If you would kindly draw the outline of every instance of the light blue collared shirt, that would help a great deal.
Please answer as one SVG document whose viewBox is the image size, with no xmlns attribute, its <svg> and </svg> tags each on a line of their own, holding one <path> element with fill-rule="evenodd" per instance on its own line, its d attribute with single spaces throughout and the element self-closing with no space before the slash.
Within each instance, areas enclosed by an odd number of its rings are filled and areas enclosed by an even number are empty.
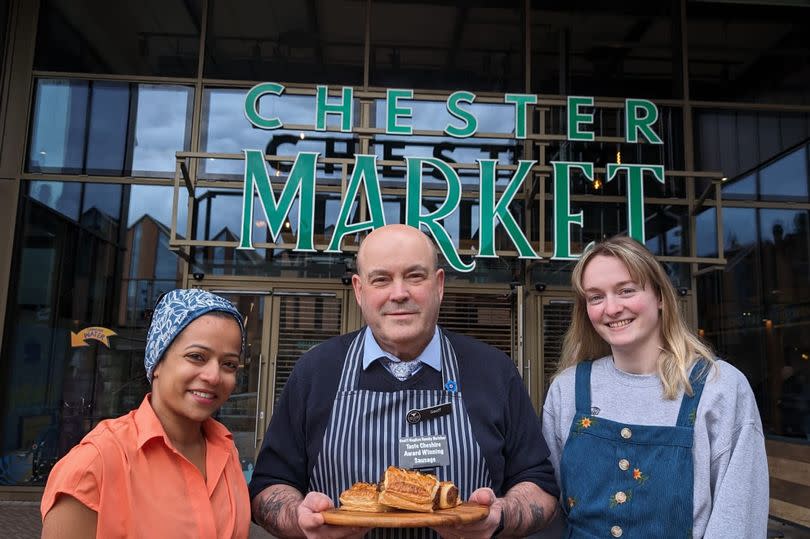
<svg viewBox="0 0 810 539">
<path fill-rule="evenodd" d="M 402 362 L 399 358 L 383 350 L 376 341 L 370 328 L 366 327 L 364 339 L 363 368 L 365 370 L 376 360 L 381 356 L 385 356 L 396 362 Z M 415 358 L 439 372 L 441 372 L 441 347 L 440 334 L 437 326 L 434 331 L 434 335 L 420 355 Z"/>
</svg>

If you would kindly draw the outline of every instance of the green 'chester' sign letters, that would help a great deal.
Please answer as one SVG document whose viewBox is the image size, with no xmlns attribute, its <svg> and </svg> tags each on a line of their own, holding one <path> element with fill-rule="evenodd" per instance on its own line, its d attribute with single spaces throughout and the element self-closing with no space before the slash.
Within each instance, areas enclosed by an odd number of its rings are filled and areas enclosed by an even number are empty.
<svg viewBox="0 0 810 539">
<path fill-rule="evenodd" d="M 496 159 L 479 159 L 479 243 L 475 257 L 467 263 L 462 259 L 441 222 L 458 210 L 463 186 L 456 170 L 445 161 L 434 157 L 406 157 L 406 199 L 405 224 L 429 231 L 451 267 L 462 273 L 475 269 L 475 258 L 495 258 L 495 231 L 501 225 L 522 259 L 535 259 L 539 257 L 508 208 L 537 162 L 520 159 L 516 171 L 498 198 L 496 190 Z M 276 242 L 295 200 L 299 199 L 296 251 L 314 251 L 314 216 L 318 152 L 298 152 L 281 193 L 274 192 L 263 151 L 254 149 L 244 149 L 245 163 L 240 249 L 253 249 L 252 232 L 254 197 L 257 192 L 270 234 Z M 332 237 L 326 252 L 339 253 L 344 236 L 377 228 L 386 225 L 376 155 L 355 154 L 351 177 L 348 182 Z M 553 204 L 554 226 L 553 259 L 576 259 L 579 255 L 571 252 L 571 225 L 583 226 L 583 213 L 570 214 L 570 187 L 572 170 L 589 181 L 594 182 L 594 164 L 586 162 L 553 161 Z M 665 167 L 658 165 L 608 163 L 606 181 L 610 182 L 622 171 L 627 179 L 628 230 L 630 236 L 644 243 L 644 180 L 646 171 L 661 184 L 665 181 Z M 341 87 L 340 98 L 329 98 L 328 86 L 317 86 L 314 123 L 316 131 L 326 131 L 327 115 L 339 116 L 341 132 L 352 132 L 354 107 L 353 87 Z M 653 128 L 659 116 L 655 103 L 641 99 L 626 99 L 625 104 L 626 142 L 638 144 L 640 136 L 650 144 L 664 144 Z M 477 132 L 478 120 L 470 109 L 476 98 L 474 92 L 456 91 L 447 98 L 446 107 L 453 120 L 447 124 L 443 133 L 454 138 L 469 138 Z M 407 121 L 414 111 L 406 103 L 414 98 L 412 89 L 387 89 L 385 106 L 385 133 L 391 135 L 412 135 L 412 128 Z M 568 96 L 567 101 L 567 137 L 569 141 L 593 141 L 595 134 L 587 126 L 593 123 L 594 97 Z M 267 82 L 256 85 L 245 95 L 244 112 L 249 122 L 259 129 L 274 130 L 284 127 L 280 118 L 264 118 L 259 112 L 259 100 L 266 95 L 281 96 L 286 88 L 280 84 Z M 422 178 L 425 171 L 443 178 L 447 185 L 445 198 L 433 212 L 422 214 Z M 504 94 L 504 102 L 515 106 L 515 138 L 527 138 L 527 106 L 538 102 L 538 96 L 531 94 Z M 369 218 L 360 222 L 350 222 L 353 206 L 362 186 Z"/>
</svg>

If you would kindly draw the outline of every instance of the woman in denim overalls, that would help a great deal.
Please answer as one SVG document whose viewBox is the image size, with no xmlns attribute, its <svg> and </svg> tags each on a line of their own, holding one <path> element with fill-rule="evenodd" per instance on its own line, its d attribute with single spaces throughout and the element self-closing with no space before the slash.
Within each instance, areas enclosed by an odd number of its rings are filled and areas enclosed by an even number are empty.
<svg viewBox="0 0 810 539">
<path fill-rule="evenodd" d="M 571 275 L 577 297 L 571 326 L 565 338 L 561 364 L 544 406 L 544 433 L 558 472 L 565 537 L 681 538 L 704 537 L 765 537 L 768 509 L 768 474 L 761 424 L 751 389 L 742 374 L 726 362 L 716 360 L 710 349 L 688 329 L 680 314 L 676 293 L 663 268 L 645 247 L 628 237 L 615 237 L 586 250 Z"/>
</svg>

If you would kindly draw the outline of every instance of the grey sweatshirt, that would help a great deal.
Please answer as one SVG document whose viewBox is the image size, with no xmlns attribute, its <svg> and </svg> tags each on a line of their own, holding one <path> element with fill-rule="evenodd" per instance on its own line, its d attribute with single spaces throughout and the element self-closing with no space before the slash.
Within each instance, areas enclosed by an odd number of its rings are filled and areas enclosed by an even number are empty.
<svg viewBox="0 0 810 539">
<path fill-rule="evenodd" d="M 752 391 L 744 375 L 727 362 L 717 361 L 709 375 L 698 407 L 694 430 L 694 538 L 765 538 L 767 531 L 769 500 L 768 466 L 760 417 Z M 636 375 L 617 370 L 610 356 L 594 362 L 591 379 L 592 404 L 594 415 L 618 422 L 643 425 L 675 426 L 682 398 L 667 401 L 663 397 L 663 387 L 657 375 Z M 575 412 L 575 368 L 569 368 L 555 379 L 550 388 L 543 409 L 543 433 L 551 453 L 550 457 L 559 478 L 559 462 Z M 557 537 L 565 523 L 558 522 L 540 537 Z"/>
</svg>

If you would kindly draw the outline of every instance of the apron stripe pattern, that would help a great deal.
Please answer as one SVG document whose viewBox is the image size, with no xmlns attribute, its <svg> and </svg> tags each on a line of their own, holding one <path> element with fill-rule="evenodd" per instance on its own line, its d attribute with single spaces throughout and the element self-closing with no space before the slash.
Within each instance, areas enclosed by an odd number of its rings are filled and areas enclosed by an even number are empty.
<svg viewBox="0 0 810 539">
<path fill-rule="evenodd" d="M 388 465 L 399 465 L 399 439 L 421 436 L 447 436 L 450 465 L 426 470 L 438 476 L 440 480 L 452 480 L 458 486 L 462 499 L 467 499 L 476 488 L 492 486 L 489 471 L 480 448 L 474 437 L 458 383 L 458 364 L 454 349 L 445 335 L 440 332 L 443 390 L 405 390 L 393 392 L 380 392 L 357 389 L 362 366 L 364 334 L 369 329 L 363 328 L 351 344 L 342 370 L 335 402 L 324 437 L 323 444 L 310 476 L 310 490 L 326 493 L 337 506 L 340 493 L 358 481 L 377 482 Z M 409 410 L 426 408 L 448 402 L 452 403 L 452 413 L 435 419 L 422 421 L 414 425 L 407 423 L 405 419 Z M 390 530 L 380 529 L 371 533 L 372 537 L 436 537 L 430 529 L 408 529 Z M 446 387 L 454 385 L 456 391 L 448 391 Z"/>
</svg>

